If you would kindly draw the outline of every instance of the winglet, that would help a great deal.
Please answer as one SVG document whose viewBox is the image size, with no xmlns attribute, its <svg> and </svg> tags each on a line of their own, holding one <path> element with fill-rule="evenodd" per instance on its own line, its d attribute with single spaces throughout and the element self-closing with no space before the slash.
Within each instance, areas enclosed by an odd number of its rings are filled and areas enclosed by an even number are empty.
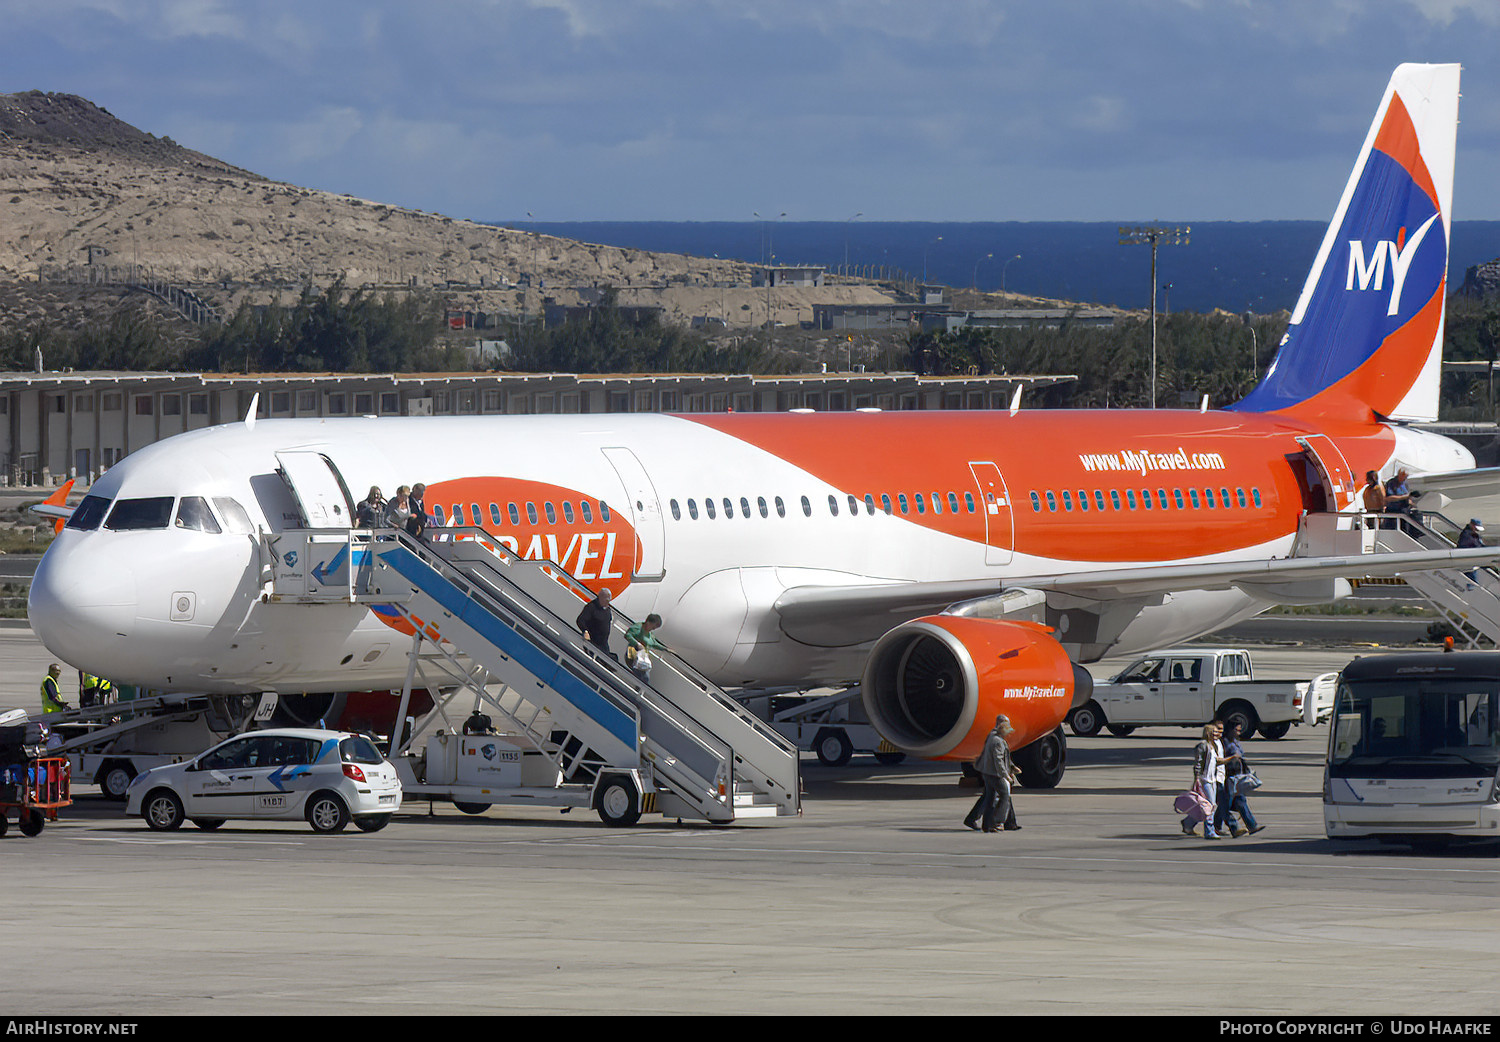
<svg viewBox="0 0 1500 1042">
<path fill-rule="evenodd" d="M 33 505 L 30 509 L 35 512 L 54 519 L 54 535 L 61 531 L 73 511 L 67 506 L 66 501 L 75 483 L 75 479 L 70 479 L 39 504 Z"/>
</svg>

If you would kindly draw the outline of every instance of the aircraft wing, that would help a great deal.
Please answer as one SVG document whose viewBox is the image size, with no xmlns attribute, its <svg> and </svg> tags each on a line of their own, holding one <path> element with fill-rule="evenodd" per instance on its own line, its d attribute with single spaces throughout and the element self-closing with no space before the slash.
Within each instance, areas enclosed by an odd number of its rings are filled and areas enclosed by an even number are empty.
<svg viewBox="0 0 1500 1042">
<path fill-rule="evenodd" d="M 1500 493 L 1500 467 L 1487 467 L 1458 471 L 1409 474 L 1408 487 L 1417 492 L 1439 494 L 1453 500 L 1482 497 Z M 1419 509 L 1426 504 L 1417 503 Z"/>
<path fill-rule="evenodd" d="M 1140 598 L 1187 590 L 1216 590 L 1238 588 L 1253 593 L 1261 590 L 1270 601 L 1295 584 L 1345 577 L 1396 576 L 1409 572 L 1448 569 L 1467 570 L 1500 562 L 1500 547 L 1217 562 L 1093 570 L 991 579 L 842 586 L 803 586 L 786 589 L 774 604 L 783 630 L 790 637 L 819 645 L 831 644 L 833 635 L 843 633 L 849 643 L 873 639 L 902 621 L 942 610 L 955 603 L 995 595 L 1006 590 L 1033 590 L 1099 603 Z"/>
</svg>

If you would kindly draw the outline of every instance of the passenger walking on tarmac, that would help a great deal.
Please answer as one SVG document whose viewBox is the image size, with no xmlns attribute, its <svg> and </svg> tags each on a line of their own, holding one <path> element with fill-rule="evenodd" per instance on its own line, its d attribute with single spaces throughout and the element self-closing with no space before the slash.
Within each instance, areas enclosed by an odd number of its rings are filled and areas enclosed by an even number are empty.
<svg viewBox="0 0 1500 1042">
<path fill-rule="evenodd" d="M 585 605 L 576 621 L 576 625 L 589 641 L 606 654 L 610 654 L 609 641 L 612 625 L 612 614 L 610 606 L 612 594 L 608 587 L 599 590 L 594 599 Z"/>
<path fill-rule="evenodd" d="M 643 682 L 649 684 L 653 661 L 650 653 L 664 647 L 653 634 L 662 624 L 662 617 L 652 612 L 643 620 L 627 629 L 625 636 L 627 644 L 627 665 Z"/>
<path fill-rule="evenodd" d="M 995 726 L 989 734 L 979 756 L 974 763 L 975 769 L 980 775 L 985 788 L 963 821 L 968 828 L 991 833 L 1001 831 L 995 821 L 1003 819 L 1005 830 L 1018 830 L 1022 827 L 1016 823 L 1011 791 L 1011 784 L 1016 771 L 1012 761 L 1007 738 L 1014 730 L 1007 717 L 1002 714 L 997 716 Z"/>
<path fill-rule="evenodd" d="M 1223 767 L 1220 759 L 1222 752 L 1215 725 L 1211 723 L 1204 726 L 1201 739 L 1194 748 L 1193 785 L 1200 790 L 1211 806 L 1217 807 L 1217 794 L 1219 781 L 1223 778 Z M 1205 839 L 1218 839 L 1214 825 L 1214 816 L 1209 816 L 1203 822 Z M 1184 816 L 1181 822 L 1183 834 L 1195 835 L 1196 822 Z"/>
<path fill-rule="evenodd" d="M 43 714 L 49 714 L 68 710 L 73 708 L 61 700 L 58 679 L 61 674 L 61 666 L 54 662 L 49 665 L 47 673 L 41 683 L 40 692 Z"/>
<path fill-rule="evenodd" d="M 386 505 L 379 486 L 371 486 L 367 497 L 358 504 L 355 515 L 355 526 L 359 528 L 373 528 L 379 526 L 383 521 Z"/>
<path fill-rule="evenodd" d="M 1249 764 L 1245 761 L 1240 739 L 1240 726 L 1237 721 L 1228 723 L 1224 728 L 1224 753 L 1227 761 L 1225 787 L 1228 792 L 1228 799 L 1220 798 L 1220 805 L 1227 808 L 1224 813 L 1233 837 L 1257 833 L 1266 827 L 1257 822 L 1249 807 L 1247 795 L 1251 790 L 1242 784 L 1242 780 L 1249 775 Z M 1236 826 L 1232 816 L 1236 813 L 1242 818 L 1243 828 Z"/>
</svg>

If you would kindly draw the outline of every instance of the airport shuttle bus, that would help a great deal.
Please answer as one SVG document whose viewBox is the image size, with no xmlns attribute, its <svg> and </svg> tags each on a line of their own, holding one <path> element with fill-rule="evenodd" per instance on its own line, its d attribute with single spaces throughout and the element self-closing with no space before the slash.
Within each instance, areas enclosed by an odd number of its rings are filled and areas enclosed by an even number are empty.
<svg viewBox="0 0 1500 1042">
<path fill-rule="evenodd" d="M 1456 653 L 1417 653 L 1367 657 L 1349 664 L 1340 677 L 1331 730 L 1323 791 L 1326 835 L 1332 839 L 1374 838 L 1419 846 L 1440 846 L 1454 839 L 1500 839 L 1500 735 L 1496 726 L 1500 697 L 1500 652 L 1464 652 Z"/>
</svg>

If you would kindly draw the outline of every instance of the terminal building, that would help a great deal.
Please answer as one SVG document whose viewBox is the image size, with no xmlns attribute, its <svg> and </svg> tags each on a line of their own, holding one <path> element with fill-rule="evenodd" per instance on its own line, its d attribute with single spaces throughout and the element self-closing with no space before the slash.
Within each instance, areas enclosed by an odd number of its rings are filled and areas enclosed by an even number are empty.
<svg viewBox="0 0 1500 1042">
<path fill-rule="evenodd" d="M 612 375 L 481 373 L 371 374 L 232 374 L 156 372 L 0 372 L 0 486 L 45 488 L 73 479 L 86 486 L 129 452 L 184 431 L 243 420 L 254 401 L 258 418 L 662 412 L 771 412 L 805 408 L 819 411 L 1006 408 L 1017 386 L 1037 388 L 1075 381 L 1072 375 L 917 376 L 911 373 L 828 373 L 769 376 L 702 374 L 646 374 Z"/>
</svg>

